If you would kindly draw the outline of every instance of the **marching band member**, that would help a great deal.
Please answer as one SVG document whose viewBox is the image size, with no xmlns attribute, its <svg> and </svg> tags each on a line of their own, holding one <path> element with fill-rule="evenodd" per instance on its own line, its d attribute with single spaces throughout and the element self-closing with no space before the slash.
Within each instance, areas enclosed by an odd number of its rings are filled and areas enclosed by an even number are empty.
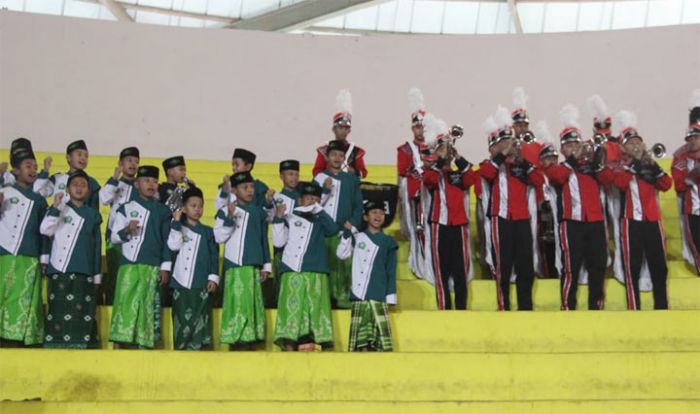
<svg viewBox="0 0 700 414">
<path fill-rule="evenodd" d="M 427 145 L 436 157 L 433 162 L 426 161 L 422 178 L 424 186 L 431 194 L 432 203 L 426 211 L 431 234 L 431 246 L 438 310 L 452 309 L 450 291 L 450 278 L 453 282 L 455 297 L 455 309 L 466 309 L 467 301 L 467 283 L 472 274 L 469 229 L 469 205 L 470 188 L 479 178 L 473 170 L 471 163 L 458 154 L 454 146 L 456 131 L 448 132 L 447 124 L 428 113 L 425 120 Z M 453 161 L 457 169 L 453 170 L 452 165 Z"/>
<path fill-rule="evenodd" d="M 423 96 L 420 90 L 413 87 L 409 92 L 409 101 L 411 109 L 411 128 L 414 140 L 406 142 L 397 148 L 397 166 L 399 181 L 399 188 L 401 200 L 401 232 L 410 242 L 408 262 L 411 270 L 417 277 L 425 280 L 432 281 L 433 277 L 430 263 L 426 263 L 425 255 L 424 216 L 420 195 L 421 191 L 423 168 L 423 162 L 421 156 L 421 150 L 425 149 L 424 127 L 423 123 L 426 113 Z"/>
<path fill-rule="evenodd" d="M 339 91 L 336 100 L 337 113 L 333 116 L 333 125 L 332 130 L 334 134 L 334 140 L 343 141 L 348 148 L 342 166 L 342 171 L 357 174 L 360 179 L 367 177 L 367 171 L 364 161 L 365 150 L 356 145 L 348 140 L 348 136 L 351 132 L 352 116 L 352 98 L 349 90 L 346 89 Z M 327 154 L 327 144 L 317 148 L 317 157 L 312 171 L 314 176 L 324 171 L 328 168 L 326 156 Z"/>
<path fill-rule="evenodd" d="M 668 303 L 666 287 L 667 269 L 665 253 L 665 239 L 658 199 L 658 191 L 667 191 L 671 188 L 672 180 L 650 156 L 643 141 L 636 128 L 637 115 L 628 111 L 621 111 L 614 117 L 619 126 L 621 143 L 625 152 L 625 163 L 624 170 L 616 174 L 614 182 L 623 194 L 620 243 L 622 248 L 627 294 L 628 310 L 640 310 L 639 291 L 640 274 L 643 260 L 647 263 L 652 281 L 655 309 L 668 309 Z"/>
<path fill-rule="evenodd" d="M 671 170 L 678 199 L 678 210 L 679 214 L 682 240 L 682 253 L 685 260 L 697 269 L 698 274 L 700 274 L 700 194 L 698 190 L 700 179 L 700 88 L 693 91 L 690 103 L 689 125 L 685 137 L 685 143 L 674 153 Z"/>
<path fill-rule="evenodd" d="M 500 106 L 494 118 L 499 128 L 494 157 L 481 163 L 480 174 L 491 184 L 490 206 L 489 211 L 492 228 L 492 247 L 495 266 L 498 306 L 498 310 L 510 310 L 510 277 L 513 269 L 516 277 L 519 310 L 533 310 L 532 291 L 535 265 L 534 261 L 532 212 L 535 201 L 533 187 L 542 186 L 544 182 L 543 174 L 537 167 L 522 157 L 519 148 L 514 137 L 509 115 L 505 108 Z"/>
<path fill-rule="evenodd" d="M 589 292 L 588 309 L 603 309 L 604 299 L 604 277 L 607 259 L 606 238 L 603 203 L 601 199 L 601 186 L 613 183 L 613 172 L 604 165 L 603 147 L 594 148 L 590 143 L 582 144 L 581 133 L 578 123 L 578 109 L 569 103 L 559 112 L 563 129 L 560 134 L 561 151 L 566 160 L 558 165 L 552 165 L 545 170 L 546 175 L 552 184 L 561 186 L 561 201 L 562 207 L 559 239 L 562 247 L 561 310 L 575 310 L 578 281 L 581 268 L 585 263 L 588 274 Z"/>
</svg>

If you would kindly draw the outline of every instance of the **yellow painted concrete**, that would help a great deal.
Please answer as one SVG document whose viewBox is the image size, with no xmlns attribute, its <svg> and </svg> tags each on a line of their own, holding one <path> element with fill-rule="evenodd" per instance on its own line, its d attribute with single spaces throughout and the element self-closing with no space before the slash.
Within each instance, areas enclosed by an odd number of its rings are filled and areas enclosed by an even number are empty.
<svg viewBox="0 0 700 414">
<path fill-rule="evenodd" d="M 397 284 L 399 308 L 405 310 L 436 310 L 435 290 L 433 286 L 423 280 L 399 280 Z M 684 278 L 669 278 L 667 283 L 670 308 L 678 310 L 700 309 L 700 277 L 686 277 Z M 493 311 L 497 309 L 495 280 L 472 280 L 468 286 L 468 309 L 479 311 Z M 555 279 L 538 279 L 534 282 L 533 295 L 534 307 L 536 311 L 552 311 L 560 309 L 560 282 Z M 605 310 L 627 310 L 625 286 L 613 279 L 607 279 L 605 283 L 606 295 Z M 579 310 L 587 310 L 587 286 L 580 286 L 577 295 Z M 653 310 L 653 298 L 651 292 L 641 292 L 641 308 L 645 310 Z M 517 308 L 515 286 L 511 285 L 511 303 L 513 308 Z"/>
<path fill-rule="evenodd" d="M 195 353 L 160 351 L 98 351 L 2 350 L 0 362 L 0 400 L 20 401 L 39 398 L 43 401 L 401 401 L 529 401 L 552 400 L 584 401 L 593 400 L 679 400 L 698 399 L 700 352 L 654 353 L 633 352 L 611 353 L 532 354 L 402 353 L 380 354 L 342 353 L 275 353 L 271 352 Z"/>
<path fill-rule="evenodd" d="M 700 326 L 700 311 L 610 312 L 535 312 L 525 313 L 410 311 L 393 311 L 391 317 L 395 350 L 401 352 L 517 352 L 521 353 L 554 352 L 696 351 L 700 349 L 700 329 L 692 328 Z M 350 311 L 333 311 L 334 351 L 344 353 L 347 349 L 350 320 Z M 103 349 L 112 349 L 112 344 L 108 342 L 109 316 L 112 308 L 101 306 L 98 319 Z M 172 320 L 168 309 L 162 313 L 163 341 L 160 349 L 172 349 Z M 258 348 L 270 351 L 280 351 L 272 342 L 276 311 L 270 310 L 266 311 L 267 322 L 267 342 Z M 213 312 L 215 350 L 228 351 L 228 346 L 219 343 L 220 309 Z"/>
<path fill-rule="evenodd" d="M 543 401 L 513 402 L 271 402 L 238 402 L 216 401 L 176 402 L 74 402 L 69 403 L 57 402 L 0 402 L 0 413 L 27 414 L 121 414 L 127 412 L 131 414 L 194 414 L 237 413 L 334 414 L 374 413 L 391 414 L 461 414 L 468 413 L 491 414 L 581 414 L 604 413 L 627 414 L 697 414 L 700 410 L 700 400 L 638 400 L 616 401 Z"/>
</svg>

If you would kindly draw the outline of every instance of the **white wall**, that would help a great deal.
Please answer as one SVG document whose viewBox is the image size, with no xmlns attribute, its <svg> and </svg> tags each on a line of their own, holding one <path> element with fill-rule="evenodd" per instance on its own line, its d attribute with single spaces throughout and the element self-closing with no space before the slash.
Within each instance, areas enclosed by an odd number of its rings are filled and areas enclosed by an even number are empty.
<svg viewBox="0 0 700 414">
<path fill-rule="evenodd" d="M 21 135 L 31 138 L 40 150 L 63 151 L 69 139 L 85 138 L 93 154 L 115 154 L 124 146 L 138 144 L 146 156 L 165 156 L 181 153 L 192 159 L 227 160 L 236 145 L 258 152 L 260 161 L 277 161 L 291 156 L 311 163 L 315 146 L 329 139 L 336 92 L 343 87 L 352 89 L 354 102 L 354 125 L 351 139 L 368 150 L 367 161 L 372 164 L 394 163 L 396 147 L 409 136 L 408 89 L 413 86 L 422 87 L 429 109 L 448 122 L 464 124 L 466 136 L 460 144 L 461 152 L 476 162 L 487 154 L 480 124 L 499 103 L 509 105 L 512 87 L 523 86 L 529 94 L 531 119 L 546 119 L 555 134 L 559 128 L 557 111 L 568 101 L 581 106 L 583 128 L 588 129 L 590 115 L 584 101 L 591 94 L 600 93 L 612 109 L 628 108 L 639 113 L 639 130 L 649 141 L 665 143 L 671 149 L 680 144 L 687 122 L 687 104 L 691 89 L 700 87 L 700 25 L 622 31 L 540 35 L 317 37 L 227 30 L 183 29 L 77 19 L 0 11 L 0 145 L 7 146 L 12 138 Z"/>
</svg>

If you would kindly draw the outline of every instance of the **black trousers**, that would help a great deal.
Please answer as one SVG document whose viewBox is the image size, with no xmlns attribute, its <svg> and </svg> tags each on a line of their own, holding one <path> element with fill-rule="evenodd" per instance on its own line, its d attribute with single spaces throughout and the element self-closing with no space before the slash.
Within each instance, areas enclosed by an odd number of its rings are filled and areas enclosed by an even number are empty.
<svg viewBox="0 0 700 414">
<path fill-rule="evenodd" d="M 470 245 L 469 240 L 468 225 L 455 226 L 432 224 L 432 228 L 433 262 L 434 266 L 437 306 L 439 310 L 452 309 L 449 282 L 452 278 L 455 298 L 455 309 L 465 310 L 467 306 L 467 276 L 469 271 Z"/>
<path fill-rule="evenodd" d="M 546 278 L 560 278 L 556 265 L 556 249 L 555 234 L 558 230 L 555 226 L 553 214 L 549 201 L 542 202 L 538 210 L 538 234 L 536 235 L 541 259 L 541 277 Z"/>
<path fill-rule="evenodd" d="M 668 270 L 667 269 L 665 254 L 665 243 L 661 221 L 639 221 L 622 219 L 620 233 L 623 257 L 623 266 L 625 270 L 625 280 L 627 295 L 628 310 L 640 310 L 639 282 L 642 260 L 646 259 L 650 272 L 653 285 L 654 309 L 668 309 L 667 289 L 666 284 Z"/>
<path fill-rule="evenodd" d="M 561 310 L 575 310 L 577 303 L 577 294 L 578 280 L 581 267 L 585 265 L 588 275 L 589 294 L 588 299 L 588 310 L 602 310 L 604 305 L 604 279 L 607 255 L 607 242 L 604 221 L 592 222 L 585 222 L 566 220 L 560 224 L 560 239 L 562 255 L 561 296 Z"/>
<path fill-rule="evenodd" d="M 508 220 L 498 217 L 492 219 L 492 256 L 495 260 L 498 308 L 500 310 L 510 310 L 509 294 L 510 290 L 510 276 L 514 268 L 517 276 L 516 282 L 518 310 L 533 310 L 532 291 L 534 276 L 533 251 L 532 233 L 529 220 Z"/>
<path fill-rule="evenodd" d="M 693 257 L 698 274 L 700 275 L 700 216 L 689 214 L 683 215 L 685 230 L 685 236 Z"/>
</svg>

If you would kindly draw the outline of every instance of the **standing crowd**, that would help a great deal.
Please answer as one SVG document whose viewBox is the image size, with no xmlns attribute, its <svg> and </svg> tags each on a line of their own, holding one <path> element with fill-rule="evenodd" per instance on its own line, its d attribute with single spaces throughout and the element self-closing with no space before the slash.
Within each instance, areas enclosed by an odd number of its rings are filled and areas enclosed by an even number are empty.
<svg viewBox="0 0 700 414">
<path fill-rule="evenodd" d="M 310 351 L 333 347 L 332 308 L 351 309 L 350 351 L 392 351 L 388 306 L 396 303 L 397 242 L 385 233 L 387 201 L 378 197 L 363 197 L 359 182 L 367 176 L 363 149 L 348 140 L 352 124 L 350 91 L 344 90 L 338 94 L 332 129 L 335 138 L 318 149 L 311 182 L 300 182 L 298 160 L 284 160 L 278 164 L 282 190 L 277 193 L 252 175 L 257 155 L 243 148 L 234 149 L 231 174 L 225 176 L 215 201 L 215 227 L 201 223 L 205 202 L 202 191 L 187 175 L 185 158 L 174 155 L 161 163 L 167 181 L 159 183 L 161 168 L 141 164 L 138 147 L 123 148 L 113 176 L 102 186 L 86 173 L 89 155 L 85 141 L 74 141 L 66 147 L 67 172 L 51 174 L 52 158 L 45 159 L 40 172 L 30 140 L 18 137 L 10 145 L 10 170 L 3 162 L 0 200 L 0 346 L 42 345 L 54 348 L 98 348 L 97 303 L 113 305 L 108 339 L 121 348 L 154 348 L 160 339 L 161 306 L 171 306 L 175 349 L 206 349 L 212 346 L 211 310 L 214 293 L 223 289 L 220 340 L 234 349 L 252 349 L 265 340 L 266 326 L 262 287 L 272 279 L 278 308 L 273 342 L 286 351 Z M 700 90 L 694 91 L 685 143 L 675 153 L 670 177 L 651 156 L 663 154 L 659 146 L 648 151 L 631 112 L 621 110 L 615 117 L 618 134 L 612 134 L 612 118 L 600 96 L 591 97 L 594 138 L 585 139 L 578 123 L 578 109 L 570 104 L 561 109 L 560 150 L 556 149 L 543 122 L 531 130 L 524 91 L 519 87 L 513 94 L 514 111 L 501 107 L 483 123 L 490 156 L 476 167 L 456 151 L 462 127 L 448 125 L 426 110 L 420 90 L 409 91 L 413 139 L 397 148 L 402 231 L 410 241 L 409 266 L 413 274 L 434 284 L 438 309 L 457 309 L 466 309 L 468 282 L 473 272 L 470 230 L 470 190 L 475 193 L 479 262 L 496 282 L 498 310 L 510 310 L 509 287 L 515 281 L 519 310 L 533 310 L 532 290 L 535 274 L 561 279 L 561 310 L 576 310 L 577 285 L 589 284 L 588 309 L 603 309 L 605 298 L 603 279 L 608 265 L 626 286 L 629 309 L 639 309 L 639 290 L 654 290 L 654 308 L 667 309 L 665 242 L 657 193 L 675 186 L 679 200 L 684 257 L 700 270 Z M 42 274 L 48 278 L 48 306 L 45 313 L 41 298 Z M 105 235 L 101 233 L 100 205 L 110 206 Z M 102 242 L 106 250 L 106 270 L 102 269 Z M 220 243 L 223 247 L 223 263 L 220 267 Z M 617 248 L 607 249 L 609 239 Z"/>
</svg>

